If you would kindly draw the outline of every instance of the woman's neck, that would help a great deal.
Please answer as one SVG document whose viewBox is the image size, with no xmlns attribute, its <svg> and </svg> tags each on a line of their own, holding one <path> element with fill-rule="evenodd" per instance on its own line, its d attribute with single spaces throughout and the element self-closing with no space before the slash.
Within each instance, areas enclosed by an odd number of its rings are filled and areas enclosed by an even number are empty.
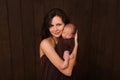
<svg viewBox="0 0 120 80">
<path fill-rule="evenodd" d="M 58 41 L 58 38 L 55 37 L 51 37 L 55 43 L 56 45 Z"/>
</svg>

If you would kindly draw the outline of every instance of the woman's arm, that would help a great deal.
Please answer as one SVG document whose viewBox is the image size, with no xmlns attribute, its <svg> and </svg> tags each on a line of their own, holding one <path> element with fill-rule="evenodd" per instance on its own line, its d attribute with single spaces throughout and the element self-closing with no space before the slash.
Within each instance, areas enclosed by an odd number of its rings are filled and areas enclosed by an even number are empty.
<svg viewBox="0 0 120 80">
<path fill-rule="evenodd" d="M 45 39 L 41 42 L 40 47 L 40 48 L 43 52 L 48 58 L 57 69 L 62 73 L 67 76 L 71 76 L 72 70 L 75 63 L 77 53 L 77 49 L 78 45 L 76 41 L 75 42 L 75 46 L 73 50 L 74 58 L 72 59 L 70 59 L 69 63 L 68 68 L 64 69 L 61 69 L 60 66 L 61 65 L 63 64 L 63 61 L 56 52 L 54 48 L 54 46 L 50 40 L 46 39 Z"/>
<path fill-rule="evenodd" d="M 69 75 L 73 74 L 72 73 L 73 68 L 76 62 L 77 51 L 78 47 L 78 33 L 76 31 L 75 38 L 75 45 L 73 50 L 71 54 L 75 56 L 69 60 L 69 64 L 67 68 L 63 69 L 69 72 Z"/>
<path fill-rule="evenodd" d="M 40 45 L 40 48 L 44 54 L 44 55 L 48 56 L 47 57 L 54 66 L 61 72 L 65 75 L 69 76 L 69 75 L 68 71 L 62 70 L 60 67 L 60 65 L 64 64 L 63 63 L 63 61 L 56 52 L 54 48 L 53 44 L 50 44 L 52 43 L 48 41 L 50 40 L 46 39 L 42 41 Z"/>
</svg>

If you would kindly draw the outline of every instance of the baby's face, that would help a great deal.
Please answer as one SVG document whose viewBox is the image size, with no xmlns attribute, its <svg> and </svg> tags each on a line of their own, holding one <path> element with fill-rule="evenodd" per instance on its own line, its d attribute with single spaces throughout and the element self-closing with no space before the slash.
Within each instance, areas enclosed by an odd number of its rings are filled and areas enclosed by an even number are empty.
<svg viewBox="0 0 120 80">
<path fill-rule="evenodd" d="M 69 39 L 73 37 L 73 29 L 68 27 L 65 27 L 62 33 L 62 37 L 65 39 Z"/>
</svg>

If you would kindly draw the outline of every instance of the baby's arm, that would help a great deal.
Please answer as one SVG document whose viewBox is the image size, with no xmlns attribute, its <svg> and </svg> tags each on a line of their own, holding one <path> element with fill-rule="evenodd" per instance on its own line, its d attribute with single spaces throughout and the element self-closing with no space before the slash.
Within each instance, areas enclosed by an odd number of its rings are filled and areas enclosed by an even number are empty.
<svg viewBox="0 0 120 80">
<path fill-rule="evenodd" d="M 64 51 L 63 57 L 64 61 L 62 65 L 60 66 L 62 70 L 63 69 L 64 69 L 68 67 L 69 61 L 69 59 L 73 56 L 71 55 L 70 57 L 69 52 L 67 49 L 66 51 Z"/>
<path fill-rule="evenodd" d="M 64 51 L 63 57 L 64 61 L 63 64 L 60 67 L 61 67 L 61 69 L 64 69 L 67 68 L 69 64 L 69 61 L 70 59 L 74 58 L 74 54 L 71 54 L 69 52 L 68 50 Z M 69 55 L 70 54 L 70 55 Z"/>
</svg>

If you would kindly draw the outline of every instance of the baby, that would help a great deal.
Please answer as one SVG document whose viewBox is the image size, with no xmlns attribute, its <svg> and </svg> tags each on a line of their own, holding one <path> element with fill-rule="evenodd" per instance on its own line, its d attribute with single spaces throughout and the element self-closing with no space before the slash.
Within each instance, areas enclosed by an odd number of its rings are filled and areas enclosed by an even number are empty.
<svg viewBox="0 0 120 80">
<path fill-rule="evenodd" d="M 64 62 L 60 67 L 62 69 L 64 69 L 68 67 L 69 61 L 69 60 L 73 58 L 74 56 L 72 53 L 74 46 L 74 37 L 76 32 L 76 28 L 75 25 L 70 23 L 71 24 L 67 24 L 64 29 L 62 35 L 62 37 L 60 38 L 56 47 L 56 50 L 61 53 L 63 53 L 59 56 L 63 56 Z"/>
</svg>

